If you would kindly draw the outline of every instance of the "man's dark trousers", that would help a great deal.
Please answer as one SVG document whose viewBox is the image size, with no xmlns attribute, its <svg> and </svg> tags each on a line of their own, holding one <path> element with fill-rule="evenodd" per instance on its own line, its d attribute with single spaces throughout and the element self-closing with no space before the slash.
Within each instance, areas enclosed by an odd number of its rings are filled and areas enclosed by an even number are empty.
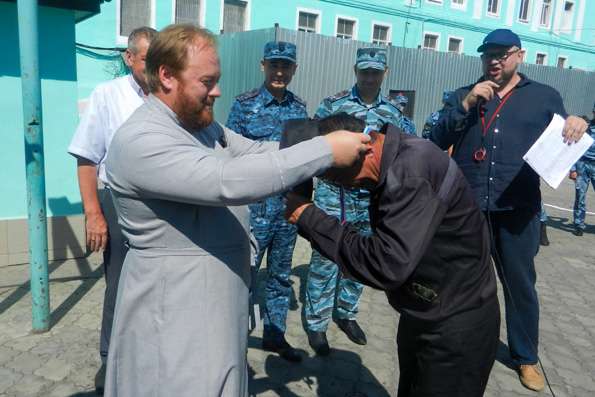
<svg viewBox="0 0 595 397">
<path fill-rule="evenodd" d="M 100 339 L 100 354 L 102 363 L 106 365 L 112 327 L 119 281 L 123 263 L 127 250 L 124 239 L 119 226 L 116 211 L 108 187 L 98 191 L 102 210 L 108 226 L 108 232 L 109 236 L 108 243 L 103 254 L 103 263 L 106 287 L 105 291 Z"/>
<path fill-rule="evenodd" d="M 537 350 L 538 342 L 539 306 L 537 293 L 535 288 L 536 276 L 534 258 L 537 254 L 539 247 L 540 228 L 539 211 L 527 209 L 517 209 L 511 210 L 490 212 L 489 217 L 493 238 L 492 254 L 495 260 L 497 273 L 504 288 L 506 319 L 509 350 L 512 358 L 516 364 L 536 364 L 538 360 Z"/>
<path fill-rule="evenodd" d="M 498 299 L 494 297 L 492 301 L 480 308 L 456 315 L 440 323 L 434 325 L 402 315 L 399 321 L 397 341 L 400 375 L 398 389 L 398 397 L 479 397 L 483 396 L 496 355 L 499 339 L 500 315 Z"/>
</svg>

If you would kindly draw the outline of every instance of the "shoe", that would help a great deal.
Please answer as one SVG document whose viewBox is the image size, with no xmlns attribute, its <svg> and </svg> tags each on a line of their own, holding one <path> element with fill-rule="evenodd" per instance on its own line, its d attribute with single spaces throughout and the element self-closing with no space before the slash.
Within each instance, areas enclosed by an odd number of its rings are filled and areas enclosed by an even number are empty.
<svg viewBox="0 0 595 397">
<path fill-rule="evenodd" d="M 572 235 L 579 236 L 583 236 L 583 230 L 577 227 L 577 228 L 574 229 L 572 233 L 574 234 Z"/>
<path fill-rule="evenodd" d="M 102 395 L 104 394 L 104 390 L 106 371 L 106 364 L 102 364 L 95 376 L 95 390 L 97 395 Z"/>
<path fill-rule="evenodd" d="M 322 356 L 328 356 L 330 353 L 330 349 L 327 338 L 325 332 L 307 331 L 308 340 L 310 345 L 317 355 Z"/>
<path fill-rule="evenodd" d="M 288 361 L 293 362 L 301 362 L 302 358 L 301 354 L 295 349 L 282 337 L 282 339 L 278 340 L 267 338 L 263 338 L 263 342 L 262 344 L 263 350 L 278 353 L 280 357 Z"/>
<path fill-rule="evenodd" d="M 550 244 L 547 234 L 547 227 L 545 222 L 541 222 L 540 239 L 540 245 L 545 246 L 549 246 Z"/>
<path fill-rule="evenodd" d="M 545 386 L 544 382 L 544 378 L 538 368 L 537 363 L 532 365 L 520 365 L 518 369 L 520 381 L 525 388 L 535 391 L 542 391 Z"/>
<path fill-rule="evenodd" d="M 357 320 L 343 319 L 337 319 L 336 322 L 339 327 L 347 336 L 351 341 L 357 344 L 362 345 L 367 345 L 367 340 L 365 334 L 356 321 Z"/>
</svg>

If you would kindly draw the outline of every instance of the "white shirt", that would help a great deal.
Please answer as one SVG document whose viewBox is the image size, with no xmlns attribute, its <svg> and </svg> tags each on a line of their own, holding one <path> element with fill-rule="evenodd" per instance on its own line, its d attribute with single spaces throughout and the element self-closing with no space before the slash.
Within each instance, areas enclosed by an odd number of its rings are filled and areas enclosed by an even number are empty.
<svg viewBox="0 0 595 397">
<path fill-rule="evenodd" d="M 105 184 L 107 182 L 104 163 L 111 140 L 116 131 L 144 101 L 145 96 L 141 88 L 130 74 L 99 85 L 93 90 L 86 110 L 80 122 L 68 148 L 68 152 L 76 157 L 81 157 L 95 163 L 97 167 L 99 180 Z"/>
</svg>

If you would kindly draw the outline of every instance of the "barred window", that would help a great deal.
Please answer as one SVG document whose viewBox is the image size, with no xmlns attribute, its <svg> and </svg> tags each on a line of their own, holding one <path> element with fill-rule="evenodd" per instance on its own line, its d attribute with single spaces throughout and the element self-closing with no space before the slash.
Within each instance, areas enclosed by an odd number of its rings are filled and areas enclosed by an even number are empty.
<svg viewBox="0 0 595 397">
<path fill-rule="evenodd" d="M 529 18 L 530 0 L 521 0 L 518 17 L 519 21 L 526 22 L 530 19 Z"/>
<path fill-rule="evenodd" d="M 536 55 L 536 59 L 535 63 L 538 65 L 545 65 L 546 63 L 546 54 L 542 53 L 537 53 Z"/>
<path fill-rule="evenodd" d="M 456 38 L 451 38 L 453 37 L 449 38 L 448 47 L 448 52 L 455 53 L 461 53 L 461 51 L 462 39 Z"/>
<path fill-rule="evenodd" d="M 487 12 L 490 14 L 494 14 L 495 15 L 499 14 L 499 12 L 500 0 L 488 0 Z"/>
<path fill-rule="evenodd" d="M 372 39 L 373 44 L 382 44 L 384 45 L 389 44 L 389 38 L 388 36 L 389 32 L 389 28 L 388 26 L 378 25 L 375 24 L 373 27 L 373 41 Z"/>
<path fill-rule="evenodd" d="M 151 9 L 150 0 L 122 0 L 120 3 L 120 27 L 119 25 L 120 36 L 127 37 L 133 30 L 142 26 L 150 26 L 150 22 Z"/>
<path fill-rule="evenodd" d="M 224 0 L 223 31 L 226 32 L 239 32 L 245 30 L 246 1 L 236 0 Z"/>
<path fill-rule="evenodd" d="M 540 18 L 540 25 L 545 27 L 549 27 L 551 15 L 552 0 L 543 0 Z"/>
<path fill-rule="evenodd" d="M 341 18 L 339 18 L 337 22 L 337 29 L 336 36 L 339 38 L 348 39 L 352 39 L 354 35 L 354 33 L 355 21 Z"/>
<path fill-rule="evenodd" d="M 439 36 L 434 34 L 430 34 L 426 33 L 424 36 L 424 42 L 423 47 L 424 49 L 428 49 L 437 50 L 438 38 Z"/>
<path fill-rule="evenodd" d="M 200 0 L 175 0 L 175 23 L 188 23 L 199 24 L 200 18 Z"/>
<path fill-rule="evenodd" d="M 305 12 L 300 11 L 298 18 L 298 29 L 299 31 L 315 33 L 316 32 L 318 15 L 316 14 Z"/>
</svg>

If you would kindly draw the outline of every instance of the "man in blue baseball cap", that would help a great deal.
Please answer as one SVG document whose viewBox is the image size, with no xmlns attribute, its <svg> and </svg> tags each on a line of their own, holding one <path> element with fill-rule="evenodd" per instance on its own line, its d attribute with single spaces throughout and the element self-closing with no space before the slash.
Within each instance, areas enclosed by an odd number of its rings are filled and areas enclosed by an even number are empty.
<svg viewBox="0 0 595 397">
<path fill-rule="evenodd" d="M 492 252 L 501 281 L 505 288 L 505 299 L 508 345 L 512 359 L 516 364 L 521 383 L 530 390 L 538 391 L 544 389 L 544 379 L 538 368 L 539 303 L 535 287 L 536 275 L 534 260 L 539 248 L 540 236 L 540 210 L 541 198 L 539 177 L 521 158 L 543 132 L 556 113 L 566 118 L 563 134 L 559 139 L 570 144 L 579 140 L 587 128 L 587 123 L 579 117 L 567 115 L 561 96 L 555 89 L 532 80 L 517 71 L 525 54 L 519 36 L 507 29 L 497 29 L 487 34 L 478 50 L 481 54 L 483 76 L 473 84 L 458 89 L 449 98 L 443 109 L 443 114 L 431 131 L 431 140 L 444 149 L 454 144 L 453 157 L 474 190 L 476 200 L 488 219 L 492 238 Z"/>
<path fill-rule="evenodd" d="M 263 346 L 265 350 L 276 352 L 284 359 L 294 362 L 301 361 L 301 355 L 285 341 L 286 320 L 291 294 L 290 274 L 292 257 L 297 235 L 295 226 L 287 223 L 283 216 L 284 206 L 282 196 L 277 195 L 250 205 L 251 229 L 259 246 L 254 259 L 257 272 L 266 251 L 267 253 L 267 278 L 264 296 L 264 316 Z M 265 44 L 261 68 L 264 74 L 264 82 L 262 86 L 235 97 L 226 126 L 239 134 L 256 141 L 279 141 L 286 120 L 307 118 L 306 105 L 304 101 L 287 89 L 296 71 L 297 52 L 295 44 L 281 41 L 272 41 Z"/>
</svg>

